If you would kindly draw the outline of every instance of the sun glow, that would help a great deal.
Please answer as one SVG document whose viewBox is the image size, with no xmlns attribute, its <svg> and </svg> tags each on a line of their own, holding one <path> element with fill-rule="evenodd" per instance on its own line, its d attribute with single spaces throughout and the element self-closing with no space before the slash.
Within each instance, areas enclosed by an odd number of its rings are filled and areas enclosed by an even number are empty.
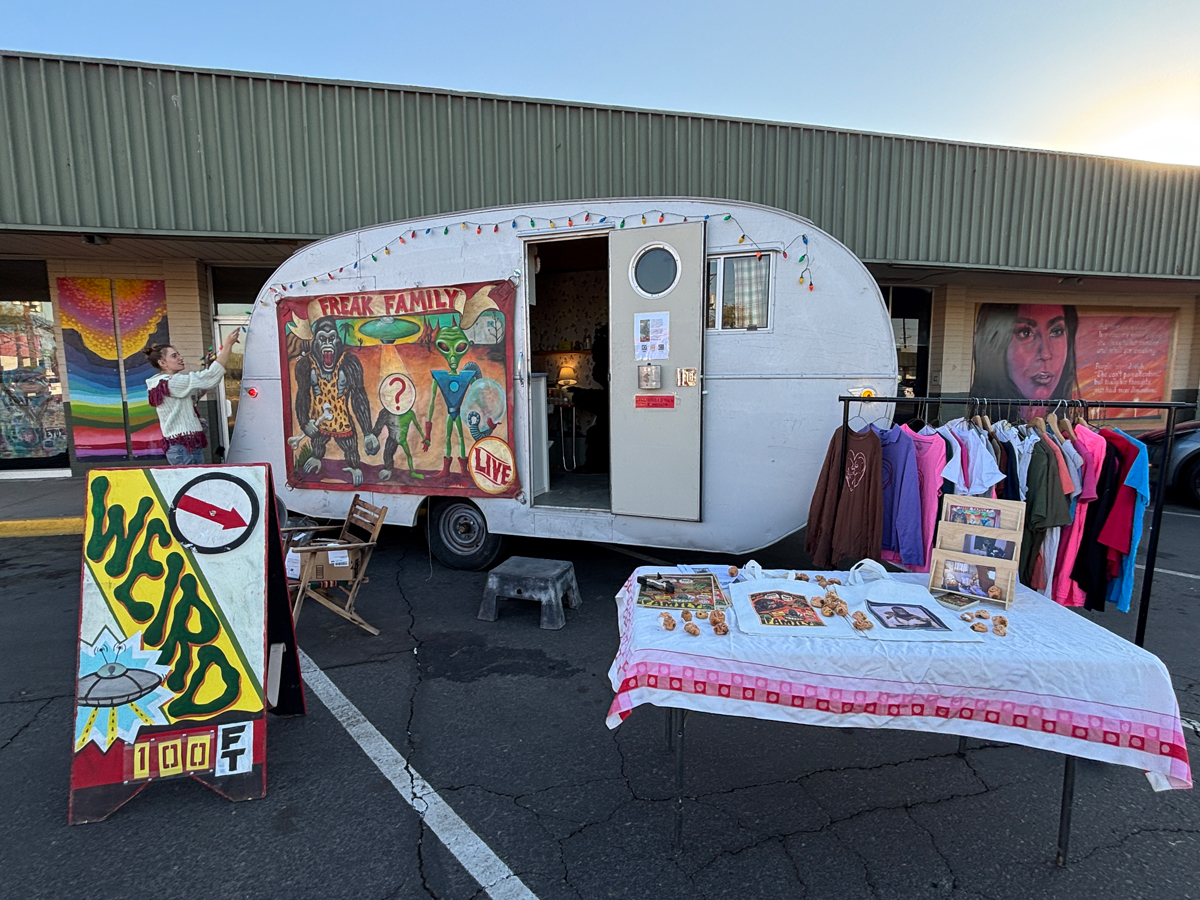
<svg viewBox="0 0 1200 900">
<path fill-rule="evenodd" d="M 1056 149 L 1158 162 L 1200 166 L 1200 78 L 1164 80 L 1135 86 L 1113 95 L 1076 116 L 1055 138 Z"/>
</svg>

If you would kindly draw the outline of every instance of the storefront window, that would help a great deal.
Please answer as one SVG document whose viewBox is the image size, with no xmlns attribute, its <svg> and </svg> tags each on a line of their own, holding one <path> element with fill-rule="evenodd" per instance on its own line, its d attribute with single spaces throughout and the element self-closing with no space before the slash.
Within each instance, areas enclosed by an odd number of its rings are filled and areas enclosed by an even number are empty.
<svg viewBox="0 0 1200 900">
<path fill-rule="evenodd" d="M 248 325 L 258 293 L 269 280 L 274 270 L 260 267 L 211 267 L 210 272 L 213 295 L 214 333 L 217 347 L 236 330 Z M 222 387 L 220 440 L 223 447 L 228 447 L 237 418 L 245 336 L 243 334 L 241 341 L 232 351 Z"/>
<path fill-rule="evenodd" d="M 68 445 L 51 305 L 48 292 L 44 265 L 40 262 L 0 262 L 0 470 L 67 467 L 68 463 Z"/>
</svg>

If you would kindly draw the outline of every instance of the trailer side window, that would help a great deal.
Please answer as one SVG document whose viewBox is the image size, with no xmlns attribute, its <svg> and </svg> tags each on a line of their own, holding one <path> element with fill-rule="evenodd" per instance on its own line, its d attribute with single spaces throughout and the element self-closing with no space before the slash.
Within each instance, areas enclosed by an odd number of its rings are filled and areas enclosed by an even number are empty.
<svg viewBox="0 0 1200 900">
<path fill-rule="evenodd" d="M 769 321 L 769 295 L 771 264 L 771 253 L 763 253 L 761 257 L 755 255 L 739 256 L 709 257 L 708 268 L 707 328 L 720 330 L 754 330 L 767 328 Z"/>
</svg>

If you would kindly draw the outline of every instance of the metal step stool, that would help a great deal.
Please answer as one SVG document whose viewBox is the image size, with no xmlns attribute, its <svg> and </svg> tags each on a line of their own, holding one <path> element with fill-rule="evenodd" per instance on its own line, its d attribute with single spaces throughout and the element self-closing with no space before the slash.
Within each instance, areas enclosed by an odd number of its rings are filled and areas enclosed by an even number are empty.
<svg viewBox="0 0 1200 900">
<path fill-rule="evenodd" d="M 572 563 L 566 561 L 518 557 L 512 557 L 489 572 L 484 595 L 477 618 L 486 621 L 495 621 L 498 616 L 498 598 L 533 600 L 542 603 L 540 625 L 541 629 L 558 630 L 566 624 L 562 604 L 565 596 L 568 607 L 575 609 L 581 607 L 581 599 Z"/>
</svg>

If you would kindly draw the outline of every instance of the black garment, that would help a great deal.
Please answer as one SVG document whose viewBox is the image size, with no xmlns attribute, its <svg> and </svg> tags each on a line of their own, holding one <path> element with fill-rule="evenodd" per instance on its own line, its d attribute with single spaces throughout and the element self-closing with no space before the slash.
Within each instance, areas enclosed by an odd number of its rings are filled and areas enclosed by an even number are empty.
<svg viewBox="0 0 1200 900">
<path fill-rule="evenodd" d="M 1022 498 L 1020 492 L 1019 471 L 1017 454 L 1014 445 L 1008 441 L 1000 441 L 1006 455 L 1006 476 L 1001 499 L 1019 502 Z"/>
<path fill-rule="evenodd" d="M 572 401 L 577 407 L 592 413 L 596 418 L 585 434 L 586 448 L 586 460 L 584 471 L 591 473 L 608 473 L 610 469 L 610 418 L 608 325 L 602 324 L 595 328 L 592 344 L 593 365 L 592 378 L 600 387 L 592 389 L 570 389 Z"/>
<path fill-rule="evenodd" d="M 1108 547 L 1099 541 L 1099 535 L 1116 501 L 1119 485 L 1120 458 L 1116 449 L 1106 442 L 1106 450 L 1097 481 L 1097 499 L 1088 504 L 1084 533 L 1071 577 L 1085 593 L 1084 609 L 1103 611 L 1105 607 L 1108 578 L 1107 567 Z"/>
<path fill-rule="evenodd" d="M 939 521 L 941 516 L 941 511 L 940 506 L 942 497 L 949 495 L 954 495 L 958 492 L 955 482 L 944 478 L 943 481 L 942 491 L 939 497 Z M 952 439 L 945 436 L 939 433 L 938 436 L 941 437 L 946 446 L 946 463 L 948 464 L 953 458 L 956 447 L 951 443 Z"/>
</svg>

